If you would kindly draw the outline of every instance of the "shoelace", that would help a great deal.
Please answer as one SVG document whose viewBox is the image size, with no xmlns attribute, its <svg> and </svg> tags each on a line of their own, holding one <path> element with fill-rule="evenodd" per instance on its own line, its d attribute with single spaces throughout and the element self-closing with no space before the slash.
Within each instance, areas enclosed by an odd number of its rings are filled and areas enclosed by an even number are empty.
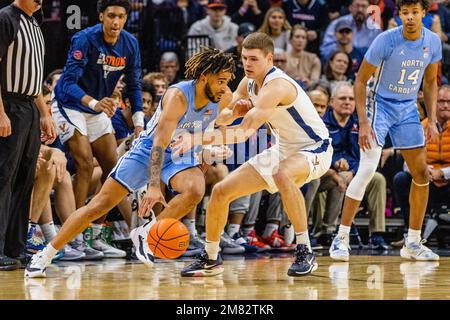
<svg viewBox="0 0 450 320">
<path fill-rule="evenodd" d="M 203 266 L 204 265 L 208 262 L 208 256 L 206 252 L 202 252 L 202 253 L 196 256 L 196 259 L 192 266 L 199 267 Z"/>
<path fill-rule="evenodd" d="M 347 249 L 351 250 L 351 248 L 349 244 L 349 238 L 344 236 L 339 236 L 341 237 L 338 237 L 339 242 L 343 244 Z"/>
<path fill-rule="evenodd" d="M 32 264 L 39 264 L 39 265 L 43 264 L 44 260 L 44 258 L 41 252 L 38 253 L 32 256 L 31 261 Z"/>
<path fill-rule="evenodd" d="M 225 232 L 224 232 L 222 236 L 222 238 L 225 243 L 230 245 L 231 243 L 231 245 L 235 244 L 232 238 Z"/>
<path fill-rule="evenodd" d="M 297 263 L 298 264 L 306 261 L 306 256 L 310 253 L 307 248 L 306 246 L 300 246 L 302 247 L 298 247 L 296 254 L 296 258 L 295 263 Z"/>
<path fill-rule="evenodd" d="M 427 253 L 431 251 L 430 249 L 423 245 L 428 242 L 427 241 L 426 239 L 422 239 L 417 245 L 418 255 L 419 255 L 423 253 Z M 416 247 L 415 245 L 414 247 Z"/>
</svg>

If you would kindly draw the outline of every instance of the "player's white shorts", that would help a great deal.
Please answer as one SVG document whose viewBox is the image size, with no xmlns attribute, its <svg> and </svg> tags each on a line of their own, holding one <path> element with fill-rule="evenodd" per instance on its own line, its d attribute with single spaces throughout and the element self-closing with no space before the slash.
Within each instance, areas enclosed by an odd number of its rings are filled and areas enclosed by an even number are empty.
<svg viewBox="0 0 450 320">
<path fill-rule="evenodd" d="M 76 128 L 82 135 L 87 136 L 91 143 L 106 134 L 114 133 L 113 132 L 112 122 L 105 113 L 95 114 L 91 114 L 67 108 L 63 106 L 58 106 L 56 99 L 53 99 L 52 104 L 52 116 L 55 122 L 58 136 L 63 144 L 69 140 L 74 134 Z"/>
<path fill-rule="evenodd" d="M 298 154 L 303 155 L 306 159 L 310 167 L 309 175 L 304 184 L 308 183 L 312 180 L 317 179 L 327 172 L 331 165 L 332 160 L 333 150 L 331 143 L 331 138 L 323 141 L 319 147 L 311 150 L 306 150 L 296 146 L 282 147 L 277 144 L 250 159 L 248 163 L 254 167 L 266 182 L 268 186 L 267 190 L 271 193 L 276 193 L 278 189 L 273 178 L 273 176 L 278 168 L 280 162 L 293 155 Z"/>
</svg>

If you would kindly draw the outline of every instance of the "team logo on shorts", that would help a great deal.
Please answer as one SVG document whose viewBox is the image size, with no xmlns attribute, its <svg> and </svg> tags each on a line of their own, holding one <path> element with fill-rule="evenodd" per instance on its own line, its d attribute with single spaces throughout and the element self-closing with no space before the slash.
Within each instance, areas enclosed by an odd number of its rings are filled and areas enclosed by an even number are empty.
<svg viewBox="0 0 450 320">
<path fill-rule="evenodd" d="M 63 125 L 59 125 L 59 129 L 62 131 L 60 132 L 64 134 L 68 129 L 66 126 L 66 123 L 61 124 Z"/>
<path fill-rule="evenodd" d="M 318 157 L 316 154 L 314 161 L 314 167 L 315 167 L 319 166 L 320 162 Z"/>
</svg>

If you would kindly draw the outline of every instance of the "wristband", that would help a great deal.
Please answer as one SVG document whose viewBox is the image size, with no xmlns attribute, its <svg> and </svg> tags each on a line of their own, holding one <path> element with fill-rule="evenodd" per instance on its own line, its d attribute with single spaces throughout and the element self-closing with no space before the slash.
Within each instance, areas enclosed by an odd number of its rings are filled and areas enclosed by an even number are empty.
<svg viewBox="0 0 450 320">
<path fill-rule="evenodd" d="M 139 127 L 144 127 L 144 113 L 142 111 L 138 111 L 133 114 L 132 119 L 134 126 L 136 127 L 141 126 Z"/>
<path fill-rule="evenodd" d="M 90 108 L 95 111 L 95 107 L 96 105 L 99 101 L 95 99 L 92 99 L 88 104 L 89 108 Z"/>
</svg>

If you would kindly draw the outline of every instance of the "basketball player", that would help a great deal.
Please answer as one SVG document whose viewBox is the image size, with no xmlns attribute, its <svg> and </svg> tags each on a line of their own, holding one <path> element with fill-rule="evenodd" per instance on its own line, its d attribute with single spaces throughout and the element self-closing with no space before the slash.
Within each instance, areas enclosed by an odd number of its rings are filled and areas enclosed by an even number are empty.
<svg viewBox="0 0 450 320">
<path fill-rule="evenodd" d="M 243 142 L 256 132 L 261 125 L 268 123 L 276 143 L 270 148 L 257 155 L 231 173 L 214 187 L 206 213 L 206 251 L 192 264 L 182 270 L 181 276 L 213 276 L 223 272 L 221 257 L 218 253 L 220 236 L 227 221 L 229 203 L 236 199 L 265 189 L 272 193 L 279 192 L 287 214 L 294 227 L 297 243 L 295 261 L 289 269 L 288 276 L 304 276 L 312 272 L 318 267 L 309 242 L 307 219 L 304 199 L 299 189 L 300 186 L 323 175 L 331 167 L 332 151 L 328 131 L 307 95 L 295 81 L 273 65 L 274 44 L 271 38 L 263 33 L 252 33 L 243 42 L 242 56 L 245 76 L 234 93 L 232 105 L 242 99 L 249 101 L 254 106 L 247 112 L 240 125 L 219 128 L 211 134 L 207 133 L 202 137 L 184 135 L 173 145 L 180 154 L 189 149 L 198 138 L 204 144 L 229 144 Z"/>
<path fill-rule="evenodd" d="M 77 33 L 72 38 L 67 61 L 62 75 L 55 88 L 52 104 L 52 111 L 60 140 L 69 150 L 74 162 L 76 174 L 73 186 L 77 208 L 84 206 L 88 195 L 89 187 L 94 167 L 94 155 L 103 171 L 102 182 L 106 180 L 108 174 L 117 163 L 117 156 L 116 151 L 117 145 L 113 132 L 111 120 L 117 106 L 114 100 L 110 98 L 119 80 L 123 75 L 132 109 L 135 135 L 143 130 L 144 122 L 144 115 L 142 111 L 141 74 L 141 63 L 138 40 L 124 29 L 131 3 L 127 0 L 98 0 L 97 5 L 100 23 Z M 126 252 L 109 245 L 100 238 L 102 219 L 93 224 L 94 235 L 93 248 L 104 253 L 106 258 L 118 258 L 126 256 Z M 125 201 L 118 206 L 121 212 L 131 211 L 129 202 Z"/>
<path fill-rule="evenodd" d="M 188 155 L 181 157 L 174 156 L 169 145 L 174 135 L 186 130 L 192 133 L 205 130 L 218 115 L 219 110 L 230 103 L 232 94 L 227 85 L 233 76 L 235 68 L 233 58 L 230 54 L 225 54 L 217 49 L 208 49 L 193 56 L 186 64 L 185 78 L 194 80 L 181 82 L 170 87 L 160 102 L 156 112 L 148 124 L 147 128 L 133 144 L 132 148 L 118 162 L 98 194 L 85 206 L 79 209 L 65 222 L 57 236 L 44 249 L 33 256 L 24 273 L 29 277 L 45 277 L 45 270 L 58 250 L 88 226 L 90 222 L 103 216 L 129 193 L 139 189 L 149 183 L 148 190 L 140 205 L 139 216 L 144 217 L 157 201 L 166 207 L 158 216 L 158 220 L 169 217 L 179 219 L 192 210 L 203 199 L 205 184 L 205 178 L 196 155 L 197 150 Z M 131 237 L 136 248 L 136 256 L 147 265 L 153 265 L 153 254 L 148 246 L 146 239 L 149 230 L 154 220 L 132 230 Z M 167 205 L 160 188 L 160 179 L 177 195 Z"/>
<path fill-rule="evenodd" d="M 339 231 L 329 250 L 331 258 L 344 261 L 349 260 L 349 233 L 351 225 L 368 183 L 372 178 L 378 165 L 386 135 L 389 133 L 394 147 L 400 149 L 413 178 L 410 193 L 410 202 L 411 210 L 409 228 L 404 247 L 399 251 L 402 258 L 416 260 L 438 260 L 439 256 L 421 243 L 421 230 L 427 203 L 429 188 L 429 176 L 426 161 L 425 139 L 416 103 L 418 91 L 424 78 L 423 89 L 429 122 L 425 131 L 426 140 L 432 141 L 438 133 L 436 123 L 437 79 L 438 62 L 442 55 L 441 42 L 437 35 L 422 26 L 422 20 L 430 4 L 427 0 L 398 0 L 399 13 L 403 25 L 380 34 L 374 41 L 366 54 L 357 76 L 355 86 L 356 106 L 360 124 L 359 141 L 361 152 L 360 166 L 346 193 Z M 368 95 L 366 99 L 366 87 L 368 83 Z"/>
</svg>

